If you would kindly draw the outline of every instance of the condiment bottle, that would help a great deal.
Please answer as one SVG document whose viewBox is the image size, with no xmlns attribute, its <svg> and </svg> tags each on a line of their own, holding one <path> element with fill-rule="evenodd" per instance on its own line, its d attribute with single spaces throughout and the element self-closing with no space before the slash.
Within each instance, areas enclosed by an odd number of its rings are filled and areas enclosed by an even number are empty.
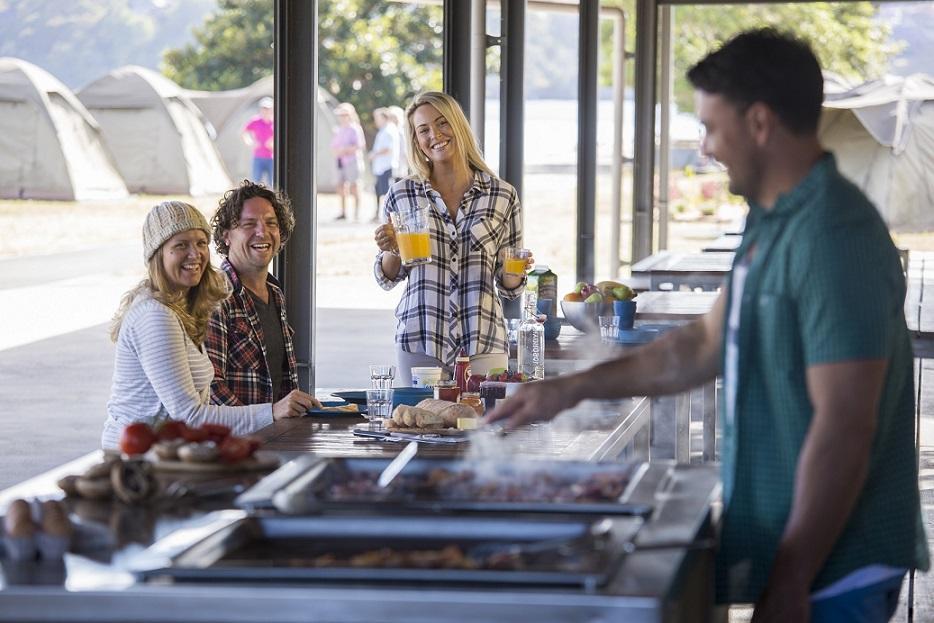
<svg viewBox="0 0 934 623">
<path fill-rule="evenodd" d="M 478 417 L 482 416 L 484 412 L 484 406 L 479 393 L 471 392 L 462 392 L 460 398 L 459 403 L 472 407 L 476 413 Z"/>
<path fill-rule="evenodd" d="M 470 363 L 469 357 L 465 349 L 462 349 L 456 358 L 453 378 L 461 394 L 467 390 L 467 381 L 471 374 Z"/>
<path fill-rule="evenodd" d="M 517 359 L 519 372 L 526 374 L 528 378 L 537 380 L 544 379 L 544 327 L 538 320 L 536 295 L 526 291 L 525 299 L 526 307 L 523 321 L 518 330 Z"/>
<path fill-rule="evenodd" d="M 437 400 L 442 400 L 452 402 L 458 402 L 461 392 L 457 385 L 456 381 L 452 380 L 444 380 L 435 385 L 434 392 L 434 398 Z"/>
</svg>

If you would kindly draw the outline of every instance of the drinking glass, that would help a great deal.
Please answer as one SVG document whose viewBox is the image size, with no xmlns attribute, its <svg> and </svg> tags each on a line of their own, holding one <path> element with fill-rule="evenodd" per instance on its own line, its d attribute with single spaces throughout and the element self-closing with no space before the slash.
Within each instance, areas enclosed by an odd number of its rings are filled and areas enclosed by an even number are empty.
<svg viewBox="0 0 934 623">
<path fill-rule="evenodd" d="M 598 316 L 601 337 L 603 341 L 615 341 L 618 339 L 619 329 L 619 316 Z"/>
<path fill-rule="evenodd" d="M 431 263 L 431 244 L 429 232 L 429 207 L 426 205 L 405 206 L 390 214 L 394 229 L 400 256 L 403 266 L 410 267 Z"/>
<path fill-rule="evenodd" d="M 382 431 L 385 423 L 391 416 L 394 390 L 391 388 L 373 388 L 367 390 L 366 394 L 367 398 L 367 411 L 366 416 L 369 422 L 369 430 L 374 431 Z"/>
<path fill-rule="evenodd" d="M 395 365 L 369 365 L 371 383 L 371 387 L 375 389 L 388 389 L 392 387 L 395 373 Z"/>
<path fill-rule="evenodd" d="M 512 275 L 521 276 L 526 275 L 527 260 L 531 255 L 531 251 L 528 249 L 513 247 L 508 247 L 505 249 L 504 266 L 504 273 Z"/>
</svg>

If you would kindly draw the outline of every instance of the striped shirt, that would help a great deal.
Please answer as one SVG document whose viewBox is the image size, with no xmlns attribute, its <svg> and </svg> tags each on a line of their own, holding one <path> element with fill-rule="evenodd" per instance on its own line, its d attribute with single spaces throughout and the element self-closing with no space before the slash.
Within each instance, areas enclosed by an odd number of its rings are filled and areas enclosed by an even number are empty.
<svg viewBox="0 0 934 623">
<path fill-rule="evenodd" d="M 505 247 L 521 245 L 521 209 L 515 189 L 503 180 L 477 170 L 471 187 L 466 191 L 453 222 L 441 196 L 428 182 L 409 178 L 400 181 L 391 188 L 386 201 L 387 213 L 393 213 L 405 206 L 428 205 L 432 262 L 409 269 L 402 267 L 395 279 L 389 280 L 382 270 L 382 251 L 377 255 L 374 267 L 375 278 L 386 291 L 407 279 L 405 290 L 396 309 L 396 342 L 405 352 L 424 353 L 452 366 L 459 350 L 464 347 L 469 355 L 506 352 L 507 346 L 503 312 L 499 294 L 509 299 L 519 297 L 525 285 L 524 279 L 517 287 L 508 289 L 503 286 L 503 267 L 500 253 Z"/>
<path fill-rule="evenodd" d="M 240 407 L 216 406 L 209 403 L 214 369 L 207 355 L 192 342 L 175 313 L 170 308 L 143 293 L 133 303 L 124 317 L 117 341 L 112 389 L 107 408 L 108 415 L 102 437 L 102 448 L 117 448 L 123 428 L 134 421 L 154 425 L 166 419 L 180 420 L 193 427 L 209 422 L 227 425 L 238 435 L 251 433 L 273 422 L 271 403 Z"/>
</svg>

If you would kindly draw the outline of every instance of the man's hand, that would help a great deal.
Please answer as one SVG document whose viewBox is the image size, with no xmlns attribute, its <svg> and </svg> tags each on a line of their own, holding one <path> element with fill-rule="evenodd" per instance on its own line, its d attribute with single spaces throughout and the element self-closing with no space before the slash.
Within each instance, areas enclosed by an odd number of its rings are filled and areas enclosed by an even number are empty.
<svg viewBox="0 0 934 623">
<path fill-rule="evenodd" d="M 300 417 L 306 414 L 309 409 L 314 408 L 321 408 L 321 403 L 311 395 L 299 390 L 294 390 L 273 405 L 273 420 L 277 421 L 284 418 L 295 417 Z"/>
<path fill-rule="evenodd" d="M 574 398 L 569 386 L 571 376 L 547 381 L 532 382 L 522 385 L 513 396 L 500 402 L 497 407 L 483 418 L 483 424 L 488 425 L 501 420 L 507 430 L 536 421 L 553 419 L 558 413 L 575 405 L 579 401 Z"/>
<path fill-rule="evenodd" d="M 793 621 L 797 623 L 807 623 L 810 619 L 810 599 L 808 587 L 805 582 L 793 580 L 783 584 L 770 585 L 759 600 L 755 607 L 752 623 L 783 623 Z"/>
</svg>

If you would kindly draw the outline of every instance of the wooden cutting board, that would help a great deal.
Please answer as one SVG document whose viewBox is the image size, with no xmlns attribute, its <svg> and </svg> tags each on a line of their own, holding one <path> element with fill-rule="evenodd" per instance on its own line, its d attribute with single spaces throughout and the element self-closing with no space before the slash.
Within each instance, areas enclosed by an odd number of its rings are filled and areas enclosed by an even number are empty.
<svg viewBox="0 0 934 623">
<path fill-rule="evenodd" d="M 158 460 L 152 461 L 153 467 L 157 472 L 192 473 L 227 473 L 249 471 L 270 471 L 279 467 L 280 461 L 276 456 L 262 456 L 248 459 L 235 463 L 227 463 L 219 461 L 198 463 L 194 462 Z"/>
</svg>

